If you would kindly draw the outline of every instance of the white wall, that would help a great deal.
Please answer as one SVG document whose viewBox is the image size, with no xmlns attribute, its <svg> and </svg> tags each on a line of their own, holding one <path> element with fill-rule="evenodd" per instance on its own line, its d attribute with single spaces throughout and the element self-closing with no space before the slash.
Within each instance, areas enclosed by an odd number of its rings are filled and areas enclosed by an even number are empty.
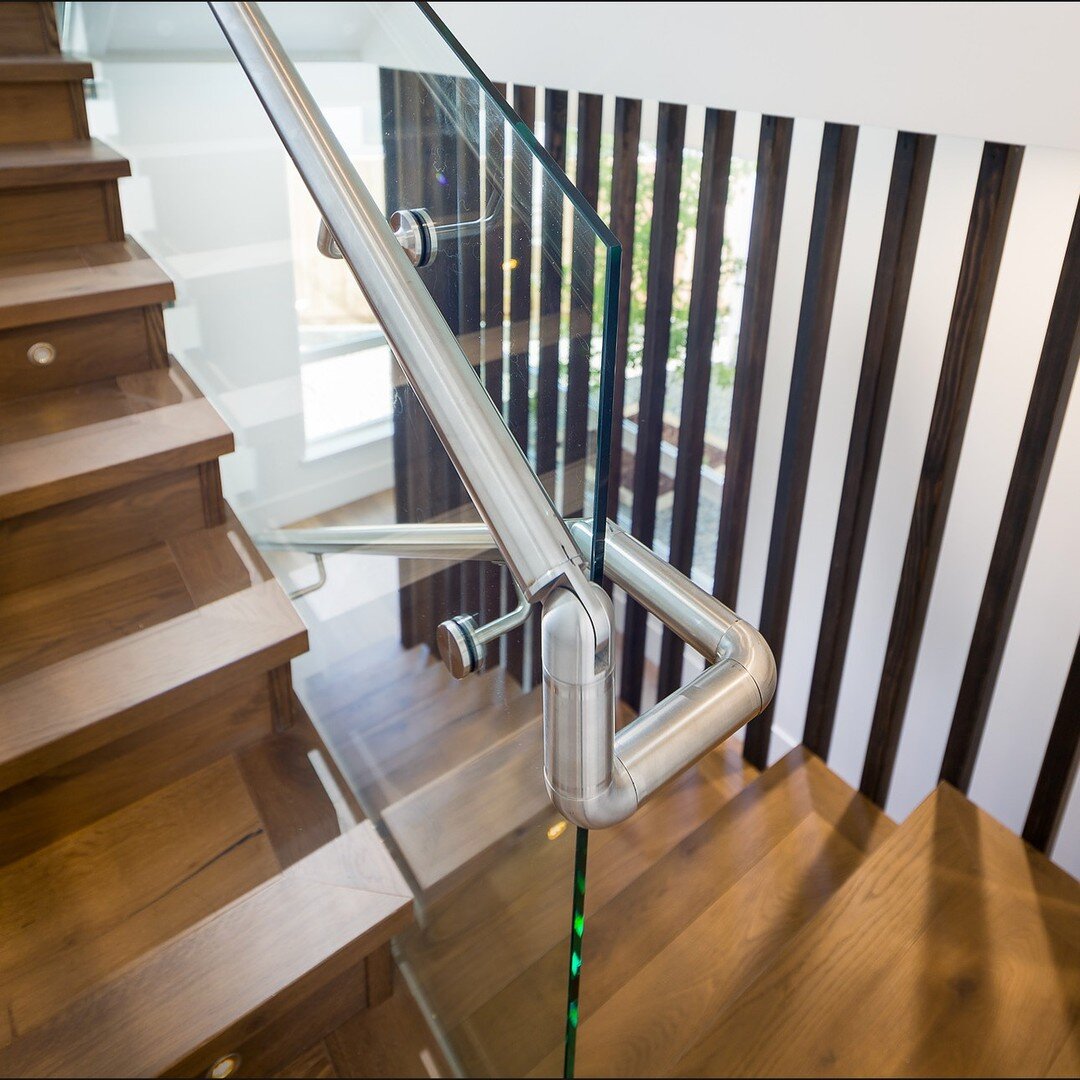
<svg viewBox="0 0 1080 1080">
<path fill-rule="evenodd" d="M 436 0 L 435 9 L 491 78 L 546 86 L 996 140 L 1080 149 L 1080 81 L 1076 77 L 1076 49 L 1080 34 L 1080 5 L 1059 3 L 659 3 L 508 2 L 499 4 Z"/>
<path fill-rule="evenodd" d="M 928 130 L 939 134 L 829 764 L 854 785 L 859 782 L 972 203 L 984 138 L 1028 143 L 1018 189 L 887 810 L 901 819 L 935 786 L 1080 185 L 1080 94 L 1072 52 L 1080 36 L 1080 5 L 996 4 L 502 4 L 441 3 L 435 8 L 494 79 L 738 109 L 740 123 L 765 111 L 796 116 L 738 606 L 752 620 L 760 610 L 823 119 L 860 123 L 860 134 L 818 421 L 771 747 L 774 758 L 801 739 L 897 129 Z M 1021 830 L 1080 627 L 1080 499 L 1080 394 L 1074 394 L 1035 537 L 971 789 L 972 798 L 1015 831 Z M 1080 796 L 1073 795 L 1053 855 L 1069 871 L 1080 874 Z M 694 119 L 687 132 L 687 145 L 701 145 Z M 643 125 L 643 139 L 654 138 L 654 118 Z"/>
</svg>

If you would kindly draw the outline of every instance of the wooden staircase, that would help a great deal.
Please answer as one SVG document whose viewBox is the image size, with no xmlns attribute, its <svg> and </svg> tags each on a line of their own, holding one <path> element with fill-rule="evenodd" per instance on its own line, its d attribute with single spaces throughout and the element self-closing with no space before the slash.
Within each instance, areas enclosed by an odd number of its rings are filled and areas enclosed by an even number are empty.
<svg viewBox="0 0 1080 1080">
<path fill-rule="evenodd" d="M 345 828 L 311 761 L 323 747 L 291 695 L 290 660 L 307 649 L 307 630 L 222 498 L 218 458 L 234 449 L 230 430 L 167 350 L 162 307 L 175 296 L 167 274 L 124 232 L 117 186 L 129 163 L 88 135 L 82 84 L 91 66 L 60 56 L 52 3 L 0 4 L 0 821 L 0 1075 L 201 1075 L 221 1055 L 242 1049 L 246 1074 L 279 1067 L 316 1037 L 389 994 L 389 938 L 411 920 L 411 892 L 369 822 Z"/>
</svg>

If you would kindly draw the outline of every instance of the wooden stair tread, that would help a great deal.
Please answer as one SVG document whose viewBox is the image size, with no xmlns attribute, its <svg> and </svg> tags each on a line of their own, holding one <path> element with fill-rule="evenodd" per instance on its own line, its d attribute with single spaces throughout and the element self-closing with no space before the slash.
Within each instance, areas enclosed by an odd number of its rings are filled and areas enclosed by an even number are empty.
<svg viewBox="0 0 1080 1080">
<path fill-rule="evenodd" d="M 200 398 L 0 446 L 0 518 L 8 518 L 157 475 L 215 460 L 233 450 L 233 434 L 208 400 Z"/>
<path fill-rule="evenodd" d="M 5 943 L 0 960 L 0 994 L 15 1037 L 42 1024 L 82 994 L 143 954 L 279 873 L 280 869 L 258 814 L 233 760 L 224 759 L 0 869 L 0 925 Z"/>
<path fill-rule="evenodd" d="M 370 823 L 366 821 L 134 962 L 110 980 L 90 990 L 60 1014 L 0 1050 L 0 1071 L 10 1075 L 140 1076 L 161 1074 L 222 1036 L 222 1032 L 244 1034 L 265 1022 L 274 999 L 313 974 L 326 980 L 364 956 L 409 924 L 412 896 Z"/>
<path fill-rule="evenodd" d="M 45 55 L 37 56 L 20 55 L 14 56 L 0 55 L 0 83 L 49 82 L 69 82 L 86 80 L 93 77 L 93 67 L 89 61 L 66 58 L 58 55 L 54 56 Z"/>
<path fill-rule="evenodd" d="M 150 628 L 85 652 L 0 685 L 0 788 L 11 786 L 46 768 L 88 752 L 215 693 L 223 685 L 281 665 L 307 648 L 306 629 L 276 582 L 263 582 Z"/>
<path fill-rule="evenodd" d="M 799 748 L 771 767 L 615 894 L 587 906 L 588 954 L 583 972 L 578 1070 L 581 1075 L 654 1075 L 663 1071 L 666 1057 L 686 1046 L 678 1040 L 727 1001 L 725 995 L 744 984 L 822 905 L 863 860 L 866 848 L 882 842 L 894 825 L 810 754 Z M 461 1041 L 474 1045 L 502 1072 L 547 1074 L 561 1053 L 561 1033 L 541 1025 L 492 1020 L 517 1015 L 529 994 L 554 1004 L 565 963 L 565 941 L 560 941 L 464 1022 Z M 606 871 L 607 855 L 590 852 L 590 884 Z M 671 984 L 672 964 L 687 964 L 676 968 L 679 977 Z"/>
<path fill-rule="evenodd" d="M 251 562 L 232 526 L 196 531 L 170 542 L 157 544 L 98 566 L 8 594 L 0 595 L 0 684 L 158 624 L 262 581 L 258 567 Z"/>
<path fill-rule="evenodd" d="M 525 829 L 520 830 L 473 883 L 435 904 L 429 912 L 424 936 L 410 932 L 409 954 L 424 964 L 428 994 L 448 1029 L 474 1017 L 521 973 L 543 958 L 561 954 L 555 981 L 529 984 L 531 996 L 554 1000 L 565 988 L 568 923 L 567 886 L 573 862 L 574 833 L 549 805 Z M 743 789 L 753 770 L 744 764 L 737 744 L 726 744 L 672 782 L 622 825 L 595 833 L 590 840 L 589 915 L 613 899 Z M 497 1062 L 500 1056 L 493 1044 L 506 1024 L 506 1015 L 484 1035 L 484 1044 Z M 559 1038 L 559 1032 L 543 1031 L 533 1061 Z M 564 1003 L 556 1006 L 549 1016 L 561 1016 Z M 531 1005 L 526 1014 L 539 1015 Z"/>
<path fill-rule="evenodd" d="M 0 401 L 0 446 L 55 433 L 136 413 L 196 399 L 201 396 L 177 367 L 154 368 L 7 401 Z"/>
<path fill-rule="evenodd" d="M 113 180 L 131 175 L 130 164 L 127 159 L 97 139 L 0 145 L 0 190 L 33 186 Z"/>
<path fill-rule="evenodd" d="M 10 255 L 0 258 L 0 330 L 8 328 L 167 302 L 175 298 L 174 286 L 166 273 L 129 237 L 123 241 L 53 249 L 41 252 Z"/>
<path fill-rule="evenodd" d="M 1053 1068 L 1073 1034 L 1080 1005 L 1080 886 L 953 789 L 943 784 L 927 798 L 789 945 L 778 960 L 718 1017 L 708 1034 L 673 1067 L 677 1075 L 749 1075 L 826 1072 L 833 1075 L 1041 1075 Z"/>
<path fill-rule="evenodd" d="M 548 803 L 542 772 L 542 721 L 538 715 L 479 754 L 384 809 L 383 823 L 404 857 L 424 893 L 446 886 L 462 875 L 476 859 L 543 810 Z"/>
</svg>

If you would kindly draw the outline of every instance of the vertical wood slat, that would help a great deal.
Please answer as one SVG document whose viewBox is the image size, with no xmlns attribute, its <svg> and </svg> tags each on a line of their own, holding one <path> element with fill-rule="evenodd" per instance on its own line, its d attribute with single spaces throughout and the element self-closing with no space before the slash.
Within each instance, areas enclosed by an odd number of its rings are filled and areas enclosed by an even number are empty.
<svg viewBox="0 0 1080 1080">
<path fill-rule="evenodd" d="M 770 543 L 759 628 L 771 647 L 777 666 L 781 666 L 809 475 L 809 469 L 833 310 L 858 134 L 858 127 L 828 123 L 824 127 L 823 137 L 777 483 Z M 772 703 L 744 729 L 744 757 L 759 769 L 767 768 L 773 710 Z"/>
<path fill-rule="evenodd" d="M 1023 153 L 1020 147 L 988 142 L 984 148 L 923 463 L 917 487 L 912 517 L 860 787 L 864 795 L 883 806 L 888 794 L 902 725 L 929 602 L 993 296 Z"/>
<path fill-rule="evenodd" d="M 1025 840 L 1038 850 L 1047 853 L 1053 844 L 1080 761 L 1080 643 L 1078 641 L 1051 732 L 1022 835 Z"/>
<path fill-rule="evenodd" d="M 508 423 L 512 435 L 528 455 L 529 442 L 529 355 L 531 316 L 533 157 L 520 138 L 512 138 L 510 190 L 511 206 L 510 233 L 510 321 Z M 525 667 L 525 643 L 524 627 L 507 634 L 507 668 L 520 685 L 524 683 Z M 514 85 L 514 108 L 524 124 L 532 128 L 535 122 L 535 88 Z"/>
<path fill-rule="evenodd" d="M 758 427 L 782 220 L 793 129 L 793 119 L 765 115 L 761 121 L 754 197 L 737 352 L 714 575 L 713 596 L 736 609 Z"/>
<path fill-rule="evenodd" d="M 613 521 L 618 518 L 622 473 L 623 420 L 625 399 L 625 378 L 628 348 L 630 305 L 632 282 L 642 104 L 638 99 L 617 98 L 615 103 L 611 206 L 611 229 L 622 246 L 623 254 L 618 299 L 615 364 L 612 385 L 612 417 L 607 514 Z"/>
<path fill-rule="evenodd" d="M 535 470 L 550 494 L 555 495 L 558 436 L 558 413 L 561 328 L 564 209 L 564 195 L 553 177 L 545 171 L 542 175 L 541 216 L 541 251 L 539 307 L 539 348 L 537 382 L 537 425 Z M 565 169 L 568 113 L 568 92 L 548 89 L 545 93 L 544 118 L 544 146 L 561 169 Z"/>
<path fill-rule="evenodd" d="M 584 514 L 585 466 L 589 449 L 588 425 L 595 291 L 596 250 L 597 238 L 593 229 L 576 210 L 573 214 L 573 236 L 569 309 L 568 369 L 564 439 L 563 511 L 568 517 Z M 600 152 L 603 100 L 601 95 L 581 93 L 578 98 L 577 145 L 575 185 L 587 201 L 595 208 L 598 202 L 600 175 Z"/>
<path fill-rule="evenodd" d="M 457 129 L 454 174 L 451 185 L 456 191 L 455 217 L 459 223 L 476 221 L 481 217 L 480 132 L 480 92 L 478 84 L 472 79 L 455 79 L 454 115 L 450 118 Z M 480 235 L 462 235 L 456 237 L 458 290 L 458 339 L 478 378 L 482 379 L 481 323 L 482 319 L 482 244 Z M 460 597 L 458 609 L 447 614 L 478 614 L 481 608 L 481 563 L 476 560 L 463 560 L 460 565 Z M 474 519 L 476 515 L 470 496 L 455 471 L 456 487 L 462 515 Z"/>
<path fill-rule="evenodd" d="M 1080 355 L 1080 206 L 1078 202 L 1013 468 L 941 768 L 941 777 L 966 793 L 969 786 L 1045 492 Z M 1080 729 L 1080 711 L 1074 717 L 1074 725 Z"/>
<path fill-rule="evenodd" d="M 412 173 L 416 159 L 420 126 L 419 109 L 419 81 L 415 74 L 382 69 L 379 74 L 385 159 L 386 192 L 401 197 L 414 185 Z M 393 436 L 396 517 L 400 522 L 419 521 L 426 498 L 427 419 L 417 397 L 398 369 L 399 379 L 394 387 Z M 424 576 L 399 588 L 399 614 L 402 644 L 409 649 L 427 640 L 434 625 L 432 578 Z"/>
<path fill-rule="evenodd" d="M 411 166 L 414 171 L 415 193 L 407 205 L 425 207 L 437 222 L 455 221 L 457 213 L 459 178 L 453 174 L 453 165 L 457 160 L 458 141 L 456 132 L 457 118 L 450 112 L 457 100 L 457 81 L 450 76 L 422 75 L 419 80 L 421 126 L 419 152 Z M 453 519 L 468 499 L 463 484 L 430 422 L 425 422 L 426 448 L 427 518 L 438 520 Z M 459 252 L 455 250 L 451 259 L 444 257 L 417 271 L 453 333 L 460 335 L 460 300 L 461 278 Z M 433 609 L 427 640 L 433 647 L 435 627 L 443 620 L 463 610 L 461 563 L 442 565 L 432 573 Z M 452 173 L 440 182 L 438 174 L 428 165 L 439 161 Z"/>
<path fill-rule="evenodd" d="M 703 142 L 701 185 L 699 194 L 682 400 L 681 404 L 669 563 L 689 576 L 693 560 L 716 321 L 723 254 L 724 224 L 728 194 L 735 116 L 733 112 L 709 109 L 706 114 Z M 664 627 L 658 676 L 658 696 L 665 697 L 682 684 L 683 639 Z"/>
<path fill-rule="evenodd" d="M 648 547 L 652 545 L 655 527 L 666 378 L 670 339 L 670 330 L 686 116 L 686 106 L 663 103 L 659 107 L 656 166 L 650 246 L 643 351 L 643 365 L 638 414 L 638 428 L 634 459 L 632 534 Z M 645 652 L 646 610 L 628 596 L 624 624 L 621 696 L 634 710 L 640 710 Z"/>
<path fill-rule="evenodd" d="M 505 206 L 503 202 L 505 137 L 503 116 L 490 102 L 485 102 L 486 149 L 483 178 L 485 217 L 491 217 L 495 206 L 500 207 L 487 225 L 484 243 L 484 270 L 482 351 L 484 359 L 483 379 L 486 391 L 499 412 L 503 413 L 505 243 Z M 481 609 L 482 623 L 496 619 L 503 610 L 503 594 L 508 585 L 508 575 L 504 568 L 495 563 L 485 563 L 481 572 L 482 593 Z M 498 93 L 505 96 L 506 84 L 494 84 Z M 502 647 L 500 643 L 488 647 L 493 653 Z"/>
<path fill-rule="evenodd" d="M 898 133 L 855 406 L 805 724 L 803 743 L 824 760 L 828 755 L 879 468 L 935 144 L 934 136 L 902 132 Z"/>
</svg>

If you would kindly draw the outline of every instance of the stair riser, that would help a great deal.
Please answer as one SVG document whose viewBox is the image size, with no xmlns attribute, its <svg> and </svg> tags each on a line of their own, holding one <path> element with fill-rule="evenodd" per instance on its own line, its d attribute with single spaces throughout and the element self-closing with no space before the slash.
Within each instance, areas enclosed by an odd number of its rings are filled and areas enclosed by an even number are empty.
<svg viewBox="0 0 1080 1080">
<path fill-rule="evenodd" d="M 52 4 L 23 2 L 0 2 L 0 39 L 3 43 L 3 54 L 11 56 L 55 55 L 59 53 L 58 35 Z"/>
<path fill-rule="evenodd" d="M 208 700 L 169 716 L 164 722 L 136 732 L 87 755 L 75 759 L 0 794 L 0 866 L 12 862 L 153 793 L 270 734 L 289 700 L 281 698 L 282 677 L 272 678 L 269 673 L 241 680 Z"/>
<path fill-rule="evenodd" d="M 0 191 L 0 255 L 15 254 L 85 244 L 123 241 L 123 231 L 117 184 L 111 180 L 98 183 L 61 184 Z"/>
<path fill-rule="evenodd" d="M 0 594 L 8 593 L 95 566 L 168 539 L 223 522 L 225 508 L 221 497 L 220 478 L 216 461 L 148 479 L 0 522 L 0 548 L 6 553 L 0 568 Z"/>
<path fill-rule="evenodd" d="M 167 366 L 164 325 L 160 306 L 138 307 L 78 318 L 0 330 L 0 400 L 9 400 L 66 388 L 157 367 Z M 31 346 L 47 342 L 55 351 L 55 360 L 44 366 L 31 362 L 28 357 Z"/>
<path fill-rule="evenodd" d="M 50 82 L 13 82 L 0 84 L 0 144 L 40 143 L 85 139 L 89 137 L 86 119 L 82 80 Z"/>
</svg>

